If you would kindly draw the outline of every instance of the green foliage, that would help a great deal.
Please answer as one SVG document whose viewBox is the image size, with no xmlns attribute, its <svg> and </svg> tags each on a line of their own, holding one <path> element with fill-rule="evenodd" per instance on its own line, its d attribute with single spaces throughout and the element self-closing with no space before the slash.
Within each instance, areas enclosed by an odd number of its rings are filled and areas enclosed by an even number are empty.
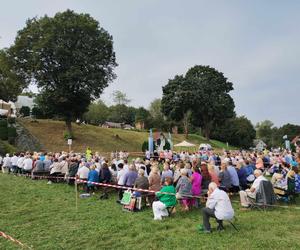
<svg viewBox="0 0 300 250">
<path fill-rule="evenodd" d="M 74 139 L 74 134 L 69 132 L 70 131 L 64 131 L 64 134 L 63 135 L 65 140 L 72 139 Z"/>
<path fill-rule="evenodd" d="M 247 149 L 253 146 L 253 140 L 255 139 L 255 135 L 256 133 L 254 128 L 250 120 L 249 120 L 244 116 L 240 116 L 242 117 L 238 117 L 226 120 L 223 124 L 218 126 L 214 129 L 212 134 L 212 138 L 223 141 L 240 148 Z"/>
<path fill-rule="evenodd" d="M 8 143 L 9 142 L 3 141 L 0 139 L 0 155 L 2 155 L 2 156 L 6 154 L 7 153 L 11 154 L 15 152 L 16 152 L 16 148 Z"/>
<path fill-rule="evenodd" d="M 88 14 L 78 14 L 68 9 L 67 11 L 58 13 L 53 17 L 43 16 L 45 17 L 29 19 L 26 24 L 25 28 L 19 31 L 14 44 L 9 50 L 9 54 L 14 59 L 17 71 L 28 83 L 35 81 L 40 90 L 40 101 L 43 106 L 48 108 L 49 113 L 58 115 L 65 118 L 68 130 L 71 130 L 70 121 L 82 116 L 92 101 L 98 98 L 105 88 L 115 77 L 113 70 L 116 65 L 112 37 L 107 31 L 100 27 L 99 23 Z"/>
<path fill-rule="evenodd" d="M 121 123 L 125 123 L 129 124 L 134 125 L 135 119 L 136 109 L 133 107 L 129 107 L 123 104 L 119 105 L 111 106 L 109 108 L 109 114 L 107 118 L 109 121 L 114 122 Z"/>
<path fill-rule="evenodd" d="M 22 106 L 19 112 L 23 117 L 31 116 L 30 115 L 30 108 L 27 106 Z"/>
<path fill-rule="evenodd" d="M 145 152 L 149 149 L 149 144 L 148 140 L 146 141 L 144 141 L 142 145 L 142 151 Z M 156 146 L 154 142 L 153 145 L 153 150 L 156 150 Z"/>
<path fill-rule="evenodd" d="M 26 86 L 26 84 L 22 79 L 16 72 L 13 66 L 13 64 L 11 60 L 8 55 L 6 50 L 0 50 L 0 99 L 4 100 L 5 101 L 16 101 L 18 96 Z"/>
<path fill-rule="evenodd" d="M 0 127 L 5 127 L 6 128 L 8 126 L 7 121 L 6 119 L 0 119 Z"/>
<path fill-rule="evenodd" d="M 127 97 L 126 93 L 124 93 L 118 90 L 114 91 L 112 95 L 113 97 L 113 102 L 117 105 L 127 105 L 129 104 L 131 100 L 127 98 Z"/>
<path fill-rule="evenodd" d="M 0 139 L 3 140 L 7 140 L 8 138 L 8 128 L 6 127 L 0 127 Z"/>
<path fill-rule="evenodd" d="M 109 115 L 109 109 L 105 104 L 103 101 L 100 100 L 96 103 L 92 103 L 90 104 L 87 112 L 83 114 L 83 119 L 89 123 L 90 124 L 96 125 L 103 124 L 107 119 Z"/>
<path fill-rule="evenodd" d="M 211 67 L 207 66 L 194 66 L 193 68 L 189 69 L 185 76 L 181 75 L 169 80 L 168 84 L 163 87 L 162 112 L 171 119 L 178 121 L 182 121 L 190 111 L 192 116 L 191 123 L 194 125 L 202 127 L 208 140 L 213 126 L 221 123 L 225 120 L 234 116 L 234 103 L 229 93 L 233 88 L 232 83 L 227 80 L 222 73 Z M 185 127 L 187 128 L 186 120 L 185 118 Z"/>
<path fill-rule="evenodd" d="M 64 184 L 47 185 L 47 180 L 41 180 L 33 181 L 28 178 L 16 177 L 12 175 L 0 174 L 0 210 L 4 215 L 0 221 L 0 227 L 2 231 L 12 236 L 33 249 L 159 249 L 233 249 L 237 250 L 256 249 L 300 249 L 300 243 L 297 239 L 299 227 L 299 212 L 296 206 L 299 205 L 299 201 L 287 208 L 275 208 L 264 211 L 257 210 L 241 211 L 238 196 L 232 198 L 236 219 L 234 223 L 240 232 L 236 232 L 229 222 L 224 221 L 225 230 L 221 232 L 215 231 L 217 224 L 215 220 L 210 219 L 213 231 L 210 235 L 197 232 L 197 226 L 202 223 L 201 209 L 193 209 L 188 212 L 181 211 L 179 203 L 176 208 L 176 213 L 170 217 L 158 222 L 153 220 L 153 213 L 151 208 L 146 208 L 141 212 L 132 214 L 122 211 L 122 207 L 116 204 L 117 194 L 113 189 L 109 193 L 109 199 L 102 201 L 98 199 L 102 191 L 97 191 L 96 195 L 85 199 L 78 198 L 78 205 L 76 210 L 74 187 Z M 18 245 L 4 238 L 0 238 L 0 249 L 21 249 Z M 79 237 L 77 232 L 84 232 L 84 237 Z M 249 238 L 244 236 L 250 234 Z"/>
<path fill-rule="evenodd" d="M 8 127 L 7 131 L 8 137 L 9 138 L 15 138 L 17 135 L 16 128 L 14 127 Z"/>
<path fill-rule="evenodd" d="M 8 117 L 7 120 L 8 124 L 12 124 L 11 125 L 16 123 L 16 118 L 12 117 Z"/>
</svg>

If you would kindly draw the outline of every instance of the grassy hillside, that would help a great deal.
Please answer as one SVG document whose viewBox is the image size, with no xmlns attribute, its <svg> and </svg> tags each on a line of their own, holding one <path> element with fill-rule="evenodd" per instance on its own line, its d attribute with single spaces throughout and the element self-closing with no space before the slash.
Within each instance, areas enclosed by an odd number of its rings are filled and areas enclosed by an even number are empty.
<svg viewBox="0 0 300 250">
<path fill-rule="evenodd" d="M 266 211 L 255 210 L 251 211 L 240 211 L 238 202 L 233 203 L 237 219 L 235 223 L 239 230 L 237 233 L 228 222 L 224 222 L 225 231 L 219 233 L 215 231 L 210 235 L 200 234 L 195 227 L 202 222 L 201 209 L 194 209 L 189 212 L 181 212 L 178 204 L 176 214 L 171 217 L 159 222 L 153 220 L 152 210 L 148 208 L 138 213 L 123 212 L 121 206 L 115 203 L 117 196 L 116 192 L 111 192 L 109 200 L 98 200 L 99 194 L 90 198 L 82 199 L 78 198 L 78 209 L 76 211 L 74 187 L 63 184 L 57 184 L 47 185 L 47 180 L 39 181 L 34 181 L 20 177 L 0 173 L 0 230 L 10 235 L 36 250 L 41 249 L 137 249 L 232 249 L 236 250 L 257 249 L 300 249 L 299 235 L 300 227 L 300 211 L 292 207 L 288 209 L 278 208 Z M 0 237 L 0 250 L 21 249 L 16 244 Z M 210 219 L 214 230 L 216 226 L 215 219 Z M 236 202 L 238 197 L 233 198 Z"/>
<path fill-rule="evenodd" d="M 130 152 L 140 152 L 143 142 L 148 139 L 149 134 L 145 132 L 141 132 L 118 129 L 110 129 L 89 125 L 80 125 L 72 124 L 75 137 L 73 142 L 72 149 L 77 152 L 82 152 L 89 146 L 93 151 L 106 152 L 110 152 L 116 150 L 126 150 Z M 28 120 L 22 120 L 21 122 L 30 132 L 34 136 L 39 139 L 45 150 L 52 151 L 63 150 L 67 150 L 68 148 L 67 144 L 63 137 L 65 129 L 65 122 L 49 120 L 38 120 L 38 122 L 31 122 Z M 188 141 L 194 143 L 198 147 L 200 143 L 208 143 L 203 137 L 196 135 L 190 135 Z M 226 148 L 226 144 L 213 140 L 209 142 L 214 148 Z M 174 135 L 173 140 L 175 144 L 184 140 L 184 135 Z"/>
</svg>

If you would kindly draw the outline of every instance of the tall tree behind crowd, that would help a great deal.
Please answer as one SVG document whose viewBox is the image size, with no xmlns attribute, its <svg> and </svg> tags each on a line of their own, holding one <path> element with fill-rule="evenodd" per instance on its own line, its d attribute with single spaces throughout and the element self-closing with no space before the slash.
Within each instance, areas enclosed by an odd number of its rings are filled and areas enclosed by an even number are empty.
<svg viewBox="0 0 300 250">
<path fill-rule="evenodd" d="M 194 125 L 203 127 L 206 138 L 209 140 L 212 126 L 221 123 L 234 116 L 234 102 L 229 93 L 233 88 L 232 83 L 227 80 L 222 73 L 209 66 L 199 66 L 197 65 L 190 69 L 189 69 L 185 76 L 175 76 L 175 78 L 170 80 L 167 85 L 163 87 L 162 110 L 164 114 L 172 119 L 184 121 L 185 129 L 186 131 L 189 121 Z"/>
<path fill-rule="evenodd" d="M 48 108 L 65 119 L 68 131 L 71 135 L 71 121 L 84 113 L 91 102 L 99 97 L 105 87 L 116 77 L 113 70 L 116 65 L 112 37 L 108 32 L 99 26 L 99 23 L 87 14 L 78 14 L 68 10 L 51 17 L 45 16 L 41 18 L 37 18 L 29 19 L 26 23 L 26 27 L 18 32 L 15 43 L 9 50 L 10 56 L 15 59 L 15 68 L 27 83 L 35 83 L 40 90 L 41 99 Z"/>
<path fill-rule="evenodd" d="M 18 75 L 16 73 L 13 68 L 13 66 L 12 62 L 8 56 L 6 50 L 0 50 L 0 99 L 4 100 L 5 101 L 16 101 L 18 96 L 27 85 L 25 81 Z"/>
</svg>

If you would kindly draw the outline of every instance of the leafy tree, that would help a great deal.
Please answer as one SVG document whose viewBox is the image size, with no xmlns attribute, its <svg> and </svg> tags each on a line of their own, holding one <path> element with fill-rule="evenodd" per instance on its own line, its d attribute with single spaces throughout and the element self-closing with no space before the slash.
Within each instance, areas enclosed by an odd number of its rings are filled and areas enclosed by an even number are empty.
<svg viewBox="0 0 300 250">
<path fill-rule="evenodd" d="M 282 146 L 283 142 L 283 136 L 287 135 L 287 136 L 290 141 L 294 139 L 295 137 L 300 135 L 300 126 L 298 125 L 288 123 L 279 128 L 274 136 L 275 137 L 275 141 L 277 146 Z"/>
<path fill-rule="evenodd" d="M 99 97 L 103 90 L 115 77 L 113 70 L 116 65 L 112 37 L 109 33 L 99 26 L 99 23 L 87 14 L 77 14 L 70 10 L 64 12 L 58 13 L 53 17 L 45 16 L 41 18 L 34 18 L 27 21 L 25 28 L 19 31 L 14 44 L 9 50 L 9 54 L 15 61 L 15 66 L 17 73 L 23 77 L 27 83 L 34 82 L 40 90 L 40 101 L 50 112 L 63 117 L 66 122 L 68 131 L 71 135 L 71 121 L 81 116 L 87 109 L 90 103 Z"/>
<path fill-rule="evenodd" d="M 0 99 L 4 100 L 5 101 L 16 101 L 18 96 L 26 86 L 26 84 L 22 79 L 20 76 L 18 76 L 13 67 L 13 64 L 8 55 L 6 50 L 0 50 Z"/>
<path fill-rule="evenodd" d="M 165 115 L 176 121 L 183 120 L 183 118 L 187 118 L 189 113 L 191 117 L 191 123 L 196 126 L 200 126 L 203 128 L 206 138 L 209 139 L 212 127 L 223 122 L 235 115 L 234 110 L 234 102 L 229 93 L 233 88 L 232 83 L 227 80 L 222 73 L 211 67 L 207 66 L 194 66 L 193 68 L 189 69 L 185 76 L 175 76 L 175 78 L 170 80 L 167 85 L 163 87 L 162 110 Z M 187 128 L 187 123 L 185 123 L 185 131 Z"/>
<path fill-rule="evenodd" d="M 83 115 L 83 119 L 94 125 L 97 125 L 102 124 L 107 120 L 109 113 L 109 109 L 105 104 L 103 101 L 99 100 L 98 102 L 90 104 L 87 112 Z"/>
<path fill-rule="evenodd" d="M 243 149 L 247 149 L 253 146 L 253 140 L 255 139 L 256 133 L 256 132 L 250 120 L 249 120 L 244 116 L 240 116 L 242 117 L 237 117 L 226 120 L 224 123 L 220 124 L 216 127 L 214 129 L 212 133 L 212 138 L 225 142 L 227 142 L 232 145 L 243 148 Z"/>
<path fill-rule="evenodd" d="M 19 112 L 22 116 L 27 117 L 25 116 L 30 116 L 30 108 L 27 106 L 22 106 Z"/>
<path fill-rule="evenodd" d="M 135 116 L 136 110 L 134 107 L 129 107 L 123 104 L 122 105 L 118 105 L 110 106 L 109 109 L 109 114 L 107 119 L 112 122 L 122 123 L 126 123 L 132 125 L 134 125 L 135 120 Z"/>
<path fill-rule="evenodd" d="M 256 132 L 257 138 L 258 138 L 264 141 L 267 145 L 268 146 L 273 146 L 273 138 L 274 140 L 273 127 L 274 125 L 272 121 L 268 120 L 266 120 L 259 123 L 257 123 L 255 127 L 256 128 Z"/>
<path fill-rule="evenodd" d="M 126 97 L 128 96 L 124 93 L 118 90 L 117 90 L 115 91 L 114 91 L 112 95 L 113 95 L 113 102 L 117 105 L 127 105 L 129 104 L 131 100 Z"/>
<path fill-rule="evenodd" d="M 136 110 L 135 117 L 135 122 L 143 122 L 145 127 L 146 128 L 150 128 L 152 124 L 151 123 L 151 115 L 149 111 L 142 107 L 140 107 Z"/>
</svg>

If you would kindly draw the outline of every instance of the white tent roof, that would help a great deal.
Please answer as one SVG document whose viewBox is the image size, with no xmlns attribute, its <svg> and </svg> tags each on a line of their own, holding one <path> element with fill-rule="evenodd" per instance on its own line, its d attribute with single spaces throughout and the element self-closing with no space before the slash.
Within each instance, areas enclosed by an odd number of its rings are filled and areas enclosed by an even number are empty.
<svg viewBox="0 0 300 250">
<path fill-rule="evenodd" d="M 8 114 L 8 110 L 2 109 L 0 109 L 0 115 L 7 115 Z"/>
<path fill-rule="evenodd" d="M 186 141 L 182 141 L 182 142 L 175 145 L 173 146 L 178 147 L 194 147 L 197 145 L 188 142 Z"/>
</svg>

